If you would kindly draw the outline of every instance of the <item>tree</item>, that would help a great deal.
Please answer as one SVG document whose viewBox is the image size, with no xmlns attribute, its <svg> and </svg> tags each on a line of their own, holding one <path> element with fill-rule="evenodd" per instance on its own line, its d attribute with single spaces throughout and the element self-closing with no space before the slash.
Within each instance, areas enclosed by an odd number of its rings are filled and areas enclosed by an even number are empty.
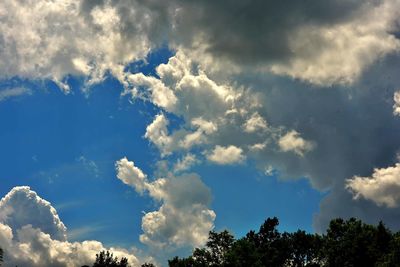
<svg viewBox="0 0 400 267">
<path fill-rule="evenodd" d="M 337 267 L 400 267 L 400 232 L 393 235 L 382 222 L 375 226 L 366 224 L 353 218 L 348 220 L 338 219 L 332 220 L 325 235 L 311 234 L 301 230 L 291 233 L 284 232 L 280 233 L 277 228 L 280 221 L 275 217 L 266 219 L 258 231 L 249 231 L 244 238 L 236 240 L 227 230 L 219 233 L 210 232 L 208 241 L 204 248 L 196 248 L 188 258 L 175 258 L 169 261 L 169 267 L 240 267 L 244 266 L 255 267 Z"/>
<path fill-rule="evenodd" d="M 298 231 L 289 235 L 290 249 L 289 247 L 290 255 L 287 264 L 294 267 L 316 267 L 322 265 L 322 256 L 321 252 L 322 242 L 322 237 L 317 234 L 309 234 L 302 230 L 298 230 Z"/>
<path fill-rule="evenodd" d="M 213 231 L 209 231 L 209 238 L 206 244 L 205 248 L 196 248 L 193 252 L 192 256 L 185 258 L 180 258 L 176 257 L 168 261 L 169 267 L 212 267 L 225 266 L 226 261 L 226 257 L 234 242 L 234 237 L 226 230 L 218 233 Z"/>
<path fill-rule="evenodd" d="M 389 252 L 391 243 L 393 238 L 389 230 L 384 227 L 383 223 L 380 223 L 377 227 L 363 223 L 355 218 L 352 218 L 346 221 L 342 219 L 336 219 L 331 221 L 325 237 L 324 238 L 324 244 L 323 253 L 326 264 L 325 266 L 334 266 L 371 267 L 376 266 L 381 259 Z"/>
<path fill-rule="evenodd" d="M 0 248 L 0 267 L 2 265 L 3 261 L 3 256 L 4 252 L 2 248 Z"/>
<path fill-rule="evenodd" d="M 113 254 L 108 251 L 102 251 L 98 254 L 96 254 L 96 259 L 93 265 L 93 267 L 129 267 L 127 258 L 123 257 L 119 262 L 118 259 L 118 258 L 113 256 Z"/>
</svg>

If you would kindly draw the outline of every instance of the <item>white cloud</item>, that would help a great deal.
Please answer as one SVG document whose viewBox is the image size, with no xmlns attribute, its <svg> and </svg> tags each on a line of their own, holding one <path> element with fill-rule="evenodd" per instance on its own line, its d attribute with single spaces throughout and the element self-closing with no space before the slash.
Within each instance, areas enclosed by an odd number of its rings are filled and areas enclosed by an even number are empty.
<svg viewBox="0 0 400 267">
<path fill-rule="evenodd" d="M 204 244 L 208 237 L 208 232 L 214 228 L 215 213 L 208 208 L 211 201 L 211 194 L 209 189 L 205 186 L 197 175 L 191 174 L 186 174 L 176 177 L 172 176 L 165 178 L 160 178 L 150 183 L 147 179 L 137 180 L 135 168 L 133 162 L 129 162 L 124 158 L 116 163 L 117 169 L 117 178 L 124 177 L 128 184 L 137 190 L 137 187 L 142 188 L 146 188 L 152 198 L 161 203 L 159 210 L 146 213 L 142 219 L 142 228 L 144 233 L 140 237 L 140 241 L 155 248 L 163 248 L 167 246 L 171 247 L 200 246 Z M 133 177 L 126 177 L 128 173 Z"/>
<path fill-rule="evenodd" d="M 0 239 L 4 253 L 4 266 L 35 267 L 49 266 L 60 267 L 73 267 L 93 264 L 96 254 L 103 250 L 110 250 L 115 256 L 128 258 L 128 262 L 133 266 L 140 266 L 138 259 L 127 250 L 116 248 L 105 248 L 102 243 L 95 241 L 71 242 L 52 239 L 50 235 L 43 232 L 40 229 L 34 228 L 30 225 L 26 225 L 16 231 L 17 235 L 13 235 L 13 229 L 8 225 L 0 223 Z"/>
<path fill-rule="evenodd" d="M 357 199 L 361 197 L 370 200 L 374 202 L 380 206 L 386 206 L 390 208 L 394 208 L 399 206 L 400 202 L 400 163 L 396 163 L 395 166 L 391 167 L 378 169 L 374 169 L 371 177 L 365 177 L 355 176 L 352 178 L 347 180 L 346 184 L 346 188 L 354 194 L 354 198 Z"/>
<path fill-rule="evenodd" d="M 15 187 L 0 201 L 0 242 L 1 246 L 4 251 L 4 266 L 37 267 L 47 266 L 58 267 L 73 267 L 93 264 L 96 254 L 103 250 L 109 250 L 120 258 L 123 256 L 128 258 L 129 263 L 133 266 L 139 266 L 139 261 L 130 251 L 118 248 L 105 248 L 101 242 L 95 241 L 72 242 L 66 241 L 66 229 L 64 225 L 60 220 L 55 209 L 47 201 L 42 199 L 33 191 L 26 187 Z"/>
<path fill-rule="evenodd" d="M 160 114 L 155 117 L 155 118 L 151 124 L 147 126 L 145 136 L 148 139 L 154 144 L 156 145 L 159 150 L 160 150 L 162 155 L 167 155 L 171 153 L 170 148 L 171 150 L 172 141 L 173 141 L 169 135 L 168 134 L 168 128 L 167 130 L 168 121 L 164 114 Z"/>
<path fill-rule="evenodd" d="M 124 93 L 130 92 L 134 98 L 135 97 L 138 96 L 139 88 L 137 87 L 143 87 L 147 90 L 150 90 L 150 101 L 156 105 L 167 110 L 174 110 L 177 99 L 173 91 L 164 85 L 160 80 L 153 77 L 147 76 L 141 73 L 134 74 L 128 75 L 128 81 L 134 88 L 129 90 Z M 145 99 L 147 97 L 141 96 Z"/>
<path fill-rule="evenodd" d="M 392 29 L 392 24 L 396 20 L 399 1 L 383 1 L 380 6 L 376 6 L 370 9 L 365 9 L 363 13 L 351 20 L 336 24 L 304 26 L 293 32 L 289 39 L 289 46 L 294 56 L 287 63 L 283 63 L 272 64 L 271 71 L 277 74 L 283 74 L 302 79 L 318 85 L 329 86 L 333 84 L 349 84 L 357 80 L 363 71 L 377 60 L 388 54 L 399 51 L 400 47 L 400 43 L 398 39 L 390 33 Z"/>
<path fill-rule="evenodd" d="M 122 159 L 116 162 L 117 177 L 125 184 L 133 186 L 138 193 L 143 194 L 145 190 L 145 186 L 147 182 L 147 176 L 137 167 L 136 167 L 132 161 L 128 161 L 127 158 L 122 158 Z"/>
<path fill-rule="evenodd" d="M 292 151 L 300 156 L 302 156 L 307 152 L 313 149 L 314 146 L 313 143 L 302 138 L 298 132 L 294 130 L 288 131 L 285 135 L 281 136 L 278 142 L 280 149 L 285 152 Z"/>
<path fill-rule="evenodd" d="M 400 116 L 400 91 L 396 91 L 398 92 L 395 92 L 393 98 L 394 102 L 393 109 L 393 114 L 396 115 Z"/>
<path fill-rule="evenodd" d="M 7 224 L 13 229 L 20 229 L 22 226 L 30 224 L 35 228 L 39 228 L 48 234 L 54 239 L 63 241 L 66 240 L 66 228 L 60 219 L 56 211 L 49 202 L 41 198 L 33 191 L 28 187 L 15 187 L 4 197 L 0 200 L 0 222 Z"/>
<path fill-rule="evenodd" d="M 175 173 L 185 171 L 189 169 L 194 165 L 198 163 L 199 161 L 194 154 L 188 153 L 182 159 L 178 159 L 178 160 L 174 166 L 174 171 Z"/>
<path fill-rule="evenodd" d="M 110 70 L 115 76 L 120 77 L 123 70 L 123 66 L 133 60 L 144 57 L 150 49 L 151 45 L 144 27 L 149 26 L 150 22 L 143 19 L 148 11 L 130 1 L 129 9 L 131 13 L 142 14 L 123 17 L 119 12 L 119 7 L 111 5 L 110 1 L 104 1 L 104 5 L 93 6 L 85 11 L 83 3 L 72 0 L 50 1 L 41 0 L 35 1 L 20 1 L 6 0 L 0 2 L 0 15 L 2 19 L 0 23 L 0 47 L 2 58 L 0 65 L 1 78 L 8 78 L 16 76 L 35 79 L 51 79 L 67 92 L 71 89 L 63 82 L 63 78 L 69 74 L 85 76 L 88 84 L 101 81 L 106 70 Z M 122 29 L 130 30 L 130 34 L 123 34 Z M 129 23 L 130 27 L 125 27 Z"/>
<path fill-rule="evenodd" d="M 266 120 L 257 113 L 253 113 L 251 117 L 243 124 L 244 131 L 250 133 L 258 131 L 258 130 L 262 130 L 267 128 L 267 124 Z"/>
<path fill-rule="evenodd" d="M 232 145 L 225 147 L 218 145 L 210 152 L 212 153 L 207 154 L 207 159 L 212 162 L 222 165 L 233 164 L 240 163 L 244 161 L 246 157 L 243 154 L 243 150 L 240 148 L 233 145 Z"/>
<path fill-rule="evenodd" d="M 15 88 L 8 88 L 0 90 L 0 102 L 5 100 L 9 98 L 15 97 L 23 95 L 28 95 L 32 94 L 32 92 L 31 90 L 24 87 L 17 87 Z"/>
</svg>

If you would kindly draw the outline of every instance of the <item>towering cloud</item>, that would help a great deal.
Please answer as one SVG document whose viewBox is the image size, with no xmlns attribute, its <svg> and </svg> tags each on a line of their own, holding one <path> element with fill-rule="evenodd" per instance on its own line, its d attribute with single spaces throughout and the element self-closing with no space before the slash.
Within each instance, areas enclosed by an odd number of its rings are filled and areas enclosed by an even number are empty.
<svg viewBox="0 0 400 267">
<path fill-rule="evenodd" d="M 94 262 L 96 253 L 108 249 L 112 251 L 114 255 L 120 257 L 127 257 L 132 266 L 139 266 L 139 262 L 137 258 L 128 251 L 120 248 L 105 248 L 101 242 L 96 241 L 68 242 L 66 238 L 67 230 L 57 214 L 56 210 L 52 207 L 50 203 L 40 197 L 28 187 L 14 187 L 0 202 L 0 243 L 1 247 L 4 251 L 4 266 L 37 267 L 47 266 L 58 267 L 72 267 L 81 266 L 85 264 L 89 265 Z"/>
<path fill-rule="evenodd" d="M 117 177 L 125 183 L 138 191 L 145 189 L 153 199 L 161 204 L 160 208 L 157 211 L 147 212 L 142 219 L 142 228 L 144 233 L 140 237 L 140 241 L 155 248 L 175 247 L 196 246 L 200 246 L 204 244 L 208 237 L 208 232 L 213 229 L 214 225 L 215 213 L 209 207 L 211 200 L 211 194 L 209 189 L 205 186 L 197 175 L 193 174 L 183 174 L 177 177 L 173 176 L 157 179 L 152 182 L 137 173 L 143 173 L 135 166 L 133 162 L 124 158 L 116 162 Z"/>
</svg>

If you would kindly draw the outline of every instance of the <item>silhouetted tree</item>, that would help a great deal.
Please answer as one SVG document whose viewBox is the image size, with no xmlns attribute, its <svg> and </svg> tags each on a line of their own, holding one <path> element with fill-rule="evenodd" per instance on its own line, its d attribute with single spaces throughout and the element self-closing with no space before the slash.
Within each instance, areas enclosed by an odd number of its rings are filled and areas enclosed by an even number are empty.
<svg viewBox="0 0 400 267">
<path fill-rule="evenodd" d="M 155 265 L 151 263 L 145 263 L 140 266 L 142 267 L 155 267 Z"/>
<path fill-rule="evenodd" d="M 381 223 L 376 227 L 362 223 L 361 221 L 354 218 L 345 221 L 342 219 L 336 219 L 331 221 L 324 240 L 323 254 L 325 259 L 325 266 L 336 266 L 371 267 L 376 266 L 379 261 L 389 252 L 389 247 L 392 240 L 392 236 L 389 230 L 384 227 L 383 223 Z M 399 266 L 400 262 L 396 265 Z"/>
<path fill-rule="evenodd" d="M 287 264 L 294 267 L 314 267 L 321 266 L 322 262 L 322 254 L 321 247 L 322 249 L 323 240 L 321 236 L 316 234 L 309 234 L 304 231 L 298 230 L 298 231 L 289 235 L 289 250 L 290 254 L 288 259 Z"/>
<path fill-rule="evenodd" d="M 124 257 L 119 261 L 118 262 L 118 258 L 113 256 L 113 254 L 108 251 L 102 251 L 98 254 L 96 254 L 96 259 L 93 265 L 93 267 L 129 267 L 127 258 L 124 258 Z"/>
<path fill-rule="evenodd" d="M 0 248 L 0 267 L 2 265 L 3 261 L 3 256 L 4 252 L 2 248 Z"/>
</svg>

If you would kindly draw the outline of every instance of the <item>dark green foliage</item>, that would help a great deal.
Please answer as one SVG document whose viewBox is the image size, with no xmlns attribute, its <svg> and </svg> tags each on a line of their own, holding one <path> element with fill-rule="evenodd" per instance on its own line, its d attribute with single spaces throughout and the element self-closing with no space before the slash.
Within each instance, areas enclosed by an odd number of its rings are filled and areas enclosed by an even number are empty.
<svg viewBox="0 0 400 267">
<path fill-rule="evenodd" d="M 93 267 L 129 267 L 127 258 L 124 258 L 124 257 L 119 261 L 118 262 L 118 258 L 113 256 L 113 254 L 108 251 L 102 251 L 98 254 L 96 254 L 96 259 L 93 265 Z"/>
<path fill-rule="evenodd" d="M 280 233 L 277 229 L 279 222 L 277 218 L 268 218 L 261 226 L 258 232 L 251 231 L 243 238 L 236 240 L 226 230 L 220 233 L 210 232 L 209 239 L 205 248 L 198 248 L 194 250 L 192 255 L 187 258 L 180 258 L 176 257 L 168 262 L 170 267 L 282 267 L 290 266 L 295 267 L 367 267 L 371 266 L 386 267 L 400 267 L 400 233 L 393 234 L 381 223 L 375 226 L 365 224 L 353 218 L 346 221 L 342 219 L 332 220 L 328 229 L 326 235 L 310 234 L 300 230 L 293 233 Z"/>
<path fill-rule="evenodd" d="M 326 266 L 339 266 L 348 267 L 346 266 L 363 267 L 376 266 L 378 262 L 385 254 L 389 252 L 389 248 L 392 238 L 391 233 L 381 223 L 376 227 L 362 223 L 361 221 L 354 218 L 345 221 L 342 219 L 336 219 L 331 221 L 327 234 L 324 239 L 324 249 L 323 251 L 326 262 Z"/>
</svg>

